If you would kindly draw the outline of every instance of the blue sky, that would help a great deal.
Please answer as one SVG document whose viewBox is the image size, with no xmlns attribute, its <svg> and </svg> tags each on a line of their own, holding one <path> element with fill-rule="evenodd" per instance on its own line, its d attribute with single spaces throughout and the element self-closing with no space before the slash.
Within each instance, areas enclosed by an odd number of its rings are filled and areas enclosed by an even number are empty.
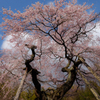
<svg viewBox="0 0 100 100">
<path fill-rule="evenodd" d="M 2 12 L 2 7 L 7 8 L 7 9 L 11 8 L 12 11 L 15 11 L 15 9 L 18 10 L 20 10 L 22 13 L 23 11 L 28 5 L 31 6 L 31 4 L 37 2 L 37 0 L 0 0 L 0 22 L 1 24 L 3 20 L 2 19 L 2 15 L 1 10 Z M 95 8 L 95 12 L 99 13 L 100 11 L 100 0 L 77 0 L 78 2 L 77 3 L 79 4 L 83 4 L 85 1 L 87 4 L 88 5 L 94 4 L 93 9 L 92 7 L 93 11 Z M 38 0 L 40 3 L 47 4 L 50 2 L 53 2 L 53 0 Z M 3 42 L 3 40 L 1 40 L 1 35 L 3 34 L 1 30 L 0 31 L 0 49 Z M 68 0 L 67 0 L 65 1 L 70 1 Z"/>
</svg>

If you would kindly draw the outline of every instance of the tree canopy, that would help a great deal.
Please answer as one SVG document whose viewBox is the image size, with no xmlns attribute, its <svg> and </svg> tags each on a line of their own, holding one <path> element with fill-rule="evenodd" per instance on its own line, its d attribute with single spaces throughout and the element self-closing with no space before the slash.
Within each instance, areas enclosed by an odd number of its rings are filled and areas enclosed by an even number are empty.
<svg viewBox="0 0 100 100">
<path fill-rule="evenodd" d="M 37 98 L 36 100 L 61 100 L 64 96 L 68 90 L 70 90 L 74 83 L 75 81 L 78 85 L 82 85 L 80 72 L 84 75 L 86 79 L 90 78 L 94 77 L 98 79 L 99 82 L 100 80 L 99 75 L 96 74 L 98 74 L 100 58 L 100 52 L 99 48 L 100 39 L 93 34 L 95 29 L 98 24 L 99 27 L 99 14 L 95 13 L 94 12 L 94 11 L 89 12 L 89 8 L 90 10 L 92 6 L 93 5 L 89 6 L 85 3 L 82 5 L 77 4 L 76 0 L 71 1 L 67 2 L 63 0 L 56 1 L 56 0 L 52 3 L 48 5 L 44 5 L 38 2 L 36 4 L 32 4 L 32 6 L 27 8 L 22 12 L 18 11 L 16 13 L 10 10 L 3 8 L 3 14 L 7 16 L 3 18 L 4 22 L 2 22 L 0 26 L 3 30 L 4 34 L 3 38 L 10 37 L 9 41 L 11 45 L 11 47 L 7 49 L 2 50 L 3 55 L 0 59 L 0 70 L 1 74 L 0 78 L 0 82 L 5 84 L 2 89 L 7 86 L 11 87 L 20 82 L 20 77 L 21 79 L 25 70 L 26 70 L 28 75 L 27 76 L 24 86 L 31 86 L 33 81 L 33 83 L 36 90 L 36 94 Z M 45 90 L 41 90 L 43 89 L 40 87 L 44 87 Z M 92 75 L 90 73 L 91 71 Z M 31 80 L 32 77 L 32 82 Z M 51 88 L 48 87 L 50 86 Z"/>
</svg>

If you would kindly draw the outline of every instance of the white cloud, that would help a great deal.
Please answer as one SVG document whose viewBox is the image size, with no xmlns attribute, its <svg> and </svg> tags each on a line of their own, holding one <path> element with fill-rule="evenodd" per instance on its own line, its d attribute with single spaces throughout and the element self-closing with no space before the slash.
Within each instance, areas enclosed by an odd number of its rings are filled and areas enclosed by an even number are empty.
<svg viewBox="0 0 100 100">
<path fill-rule="evenodd" d="M 2 44 L 1 49 L 11 49 L 15 46 L 18 41 L 15 40 L 16 41 L 10 42 L 12 38 L 14 41 L 13 37 L 10 35 L 8 35 L 4 40 Z M 18 40 L 22 39 L 22 43 L 26 44 L 25 43 L 25 42 L 28 43 L 25 41 L 29 40 L 30 42 L 33 38 L 29 35 L 25 33 L 21 33 L 20 35 L 19 33 L 19 38 L 16 40 L 20 39 Z M 37 41 L 33 41 L 36 42 L 33 44 L 37 43 Z M 19 40 L 19 42 L 20 42 L 20 41 Z"/>
<path fill-rule="evenodd" d="M 93 29 L 93 33 L 95 36 L 99 36 L 100 38 L 100 22 L 96 24 L 96 27 L 97 28 Z"/>
<path fill-rule="evenodd" d="M 51 2 L 51 1 L 46 4 L 51 6 L 54 5 L 54 2 Z"/>
<path fill-rule="evenodd" d="M 12 43 L 11 44 L 10 39 L 12 39 L 12 36 L 10 35 L 8 36 L 4 39 L 3 45 L 2 43 L 1 49 L 11 49 L 14 45 L 14 43 Z"/>
</svg>

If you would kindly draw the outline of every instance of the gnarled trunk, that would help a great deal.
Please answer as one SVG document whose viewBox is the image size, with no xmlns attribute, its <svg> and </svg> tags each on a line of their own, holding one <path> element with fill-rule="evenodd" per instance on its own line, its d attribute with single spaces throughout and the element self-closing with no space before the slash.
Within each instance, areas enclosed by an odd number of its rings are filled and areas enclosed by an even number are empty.
<svg viewBox="0 0 100 100">
<path fill-rule="evenodd" d="M 69 72 L 67 80 L 63 85 L 55 90 L 54 89 L 54 93 L 50 95 L 47 95 L 45 91 L 43 93 L 41 90 L 41 98 L 37 97 L 36 100 L 61 100 L 69 89 L 71 88 L 74 83 L 74 82 L 76 78 L 76 69 L 71 69 Z"/>
<path fill-rule="evenodd" d="M 67 81 L 59 88 L 57 89 L 54 95 L 53 100 L 61 100 L 66 93 L 72 86 L 76 78 L 76 70 L 74 68 L 72 71 L 71 69 L 68 75 Z"/>
<path fill-rule="evenodd" d="M 27 69 L 27 73 L 30 73 L 32 77 L 32 81 L 34 85 L 36 90 L 36 94 L 37 98 L 34 100 L 61 100 L 69 89 L 71 88 L 74 83 L 74 82 L 76 78 L 76 69 L 82 62 L 79 60 L 72 65 L 68 70 L 68 68 L 70 65 L 70 60 L 67 66 L 62 69 L 63 72 L 68 72 L 68 76 L 66 82 L 58 88 L 53 91 L 54 92 L 49 95 L 45 92 L 47 91 L 41 91 L 41 85 L 38 80 L 37 77 L 37 76 L 40 72 L 37 70 L 31 67 L 30 62 L 32 62 L 34 60 L 35 54 L 34 47 L 31 47 L 32 53 L 31 58 L 25 61 L 26 69 Z"/>
<path fill-rule="evenodd" d="M 57 89 L 53 97 L 53 100 L 61 100 L 69 89 L 72 87 L 76 78 L 76 68 L 82 63 L 79 59 L 77 62 L 75 62 L 73 66 L 69 69 L 68 70 L 69 65 L 62 69 L 63 72 L 68 72 L 68 76 L 67 80 L 62 86 Z M 70 63 L 70 62 L 69 61 L 69 63 Z"/>
</svg>

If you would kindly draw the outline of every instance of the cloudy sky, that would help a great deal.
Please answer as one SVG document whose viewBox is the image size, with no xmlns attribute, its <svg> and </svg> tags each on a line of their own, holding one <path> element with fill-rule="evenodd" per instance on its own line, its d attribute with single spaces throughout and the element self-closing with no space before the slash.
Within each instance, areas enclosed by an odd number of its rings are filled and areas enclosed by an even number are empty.
<svg viewBox="0 0 100 100">
<path fill-rule="evenodd" d="M 0 23 L 2 23 L 3 22 L 2 17 L 2 7 L 9 9 L 10 7 L 12 11 L 15 11 L 15 9 L 18 10 L 20 10 L 22 13 L 23 11 L 28 5 L 31 6 L 31 4 L 37 2 L 37 0 L 0 0 Z M 87 4 L 88 5 L 94 4 L 93 8 L 90 10 L 95 10 L 95 12 L 99 13 L 100 11 L 100 0 L 77 0 L 78 2 L 76 3 L 81 4 L 83 4 L 85 1 Z M 53 2 L 53 0 L 38 0 L 40 3 L 47 4 L 51 2 Z M 1 38 L 3 34 L 1 30 L 0 31 L 0 50 L 2 45 L 2 43 L 5 41 L 1 39 Z M 68 0 L 67 0 L 65 1 L 70 1 Z"/>
</svg>

